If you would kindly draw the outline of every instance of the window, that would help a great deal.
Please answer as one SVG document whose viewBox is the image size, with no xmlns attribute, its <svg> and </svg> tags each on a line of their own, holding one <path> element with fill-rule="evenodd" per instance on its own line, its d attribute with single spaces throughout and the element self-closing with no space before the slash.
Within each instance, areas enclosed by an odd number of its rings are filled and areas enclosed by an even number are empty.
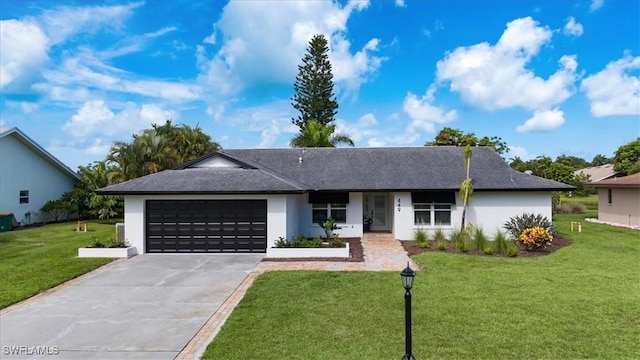
<svg viewBox="0 0 640 360">
<path fill-rule="evenodd" d="M 451 225 L 451 205 L 447 204 L 414 204 L 414 224 L 421 226 L 442 226 Z"/>
<path fill-rule="evenodd" d="M 608 204 L 611 205 L 612 203 L 612 189 L 608 189 Z"/>
<path fill-rule="evenodd" d="M 313 203 L 312 206 L 312 219 L 313 223 L 324 222 L 330 217 L 336 221 L 336 223 L 346 223 L 346 203 Z"/>
<path fill-rule="evenodd" d="M 28 204 L 29 202 L 29 191 L 27 190 L 20 190 L 19 195 L 19 203 L 22 204 Z"/>
</svg>

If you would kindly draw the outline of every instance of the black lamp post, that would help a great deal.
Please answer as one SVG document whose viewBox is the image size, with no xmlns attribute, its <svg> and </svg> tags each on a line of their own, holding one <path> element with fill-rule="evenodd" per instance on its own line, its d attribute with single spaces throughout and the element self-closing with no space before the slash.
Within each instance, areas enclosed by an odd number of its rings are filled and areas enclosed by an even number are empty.
<svg viewBox="0 0 640 360">
<path fill-rule="evenodd" d="M 407 267 L 401 272 L 401 276 L 403 285 L 406 291 L 405 296 L 405 332 L 406 336 L 405 345 L 405 354 L 401 360 L 416 360 L 412 355 L 411 320 L 411 295 L 410 291 L 412 288 L 414 278 L 416 274 L 414 270 L 409 267 L 409 262 L 407 262 Z"/>
</svg>

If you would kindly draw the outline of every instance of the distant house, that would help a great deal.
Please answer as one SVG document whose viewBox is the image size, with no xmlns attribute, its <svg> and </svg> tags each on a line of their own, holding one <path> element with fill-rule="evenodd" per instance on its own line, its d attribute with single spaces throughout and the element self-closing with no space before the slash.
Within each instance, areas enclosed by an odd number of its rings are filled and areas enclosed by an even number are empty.
<svg viewBox="0 0 640 360">
<path fill-rule="evenodd" d="M 611 178 L 616 176 L 620 173 L 614 170 L 614 164 L 605 164 L 599 166 L 589 167 L 581 169 L 574 171 L 574 174 L 577 175 L 583 174 L 589 176 L 589 182 L 595 182 Z"/>
<path fill-rule="evenodd" d="M 47 201 L 59 199 L 64 192 L 71 190 L 80 178 L 78 174 L 62 163 L 19 129 L 14 127 L 0 133 L 0 213 L 13 213 L 16 219 L 23 224 L 45 221 L 50 220 L 40 215 L 40 210 Z"/>
<path fill-rule="evenodd" d="M 279 237 L 290 238 L 300 235 L 314 237 L 324 234 L 318 223 L 330 217 L 336 221 L 336 233 L 343 237 L 361 237 L 366 230 L 388 232 L 400 240 L 410 240 L 417 228 L 430 232 L 439 229 L 449 232 L 460 227 L 463 205 L 458 189 L 465 176 L 462 147 L 432 147 L 380 148 L 244 149 L 233 149 L 217 151 L 176 168 L 149 175 L 100 189 L 98 194 L 125 196 L 125 237 L 140 253 L 159 252 L 269 252 Z M 510 217 L 527 212 L 551 217 L 552 191 L 574 191 L 572 186 L 515 171 L 490 147 L 478 147 L 473 150 L 470 169 L 474 190 L 473 200 L 466 214 L 466 221 L 482 228 L 489 234 L 494 234 Z M 364 230 L 363 217 L 370 221 L 370 229 Z"/>
<path fill-rule="evenodd" d="M 598 193 L 598 218 L 599 220 L 632 227 L 640 228 L 640 173 L 621 177 L 607 179 L 589 184 L 595 187 Z"/>
</svg>

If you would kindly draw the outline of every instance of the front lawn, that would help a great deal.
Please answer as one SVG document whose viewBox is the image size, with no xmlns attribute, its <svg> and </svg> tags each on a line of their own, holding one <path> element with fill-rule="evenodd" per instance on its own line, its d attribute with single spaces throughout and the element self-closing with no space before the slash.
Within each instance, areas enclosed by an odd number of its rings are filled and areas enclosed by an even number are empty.
<svg viewBox="0 0 640 360">
<path fill-rule="evenodd" d="M 415 257 L 423 270 L 418 272 L 413 289 L 413 353 L 417 359 L 438 358 L 490 359 L 503 358 L 537 359 L 590 358 L 606 359 L 640 358 L 640 270 L 640 232 L 582 222 L 582 233 L 569 232 L 570 221 L 581 221 L 585 215 L 559 215 L 554 224 L 573 244 L 547 256 L 534 258 L 499 258 L 437 253 L 424 253 Z M 204 359 L 399 359 L 404 353 L 404 300 L 399 273 L 393 272 L 273 272 L 260 275 L 204 354 Z"/>
<path fill-rule="evenodd" d="M 88 232 L 75 232 L 77 222 L 60 223 L 5 232 L 0 233 L 0 252 L 1 256 L 0 267 L 0 308 L 4 308 L 97 268 L 111 261 L 111 259 L 83 258 L 77 258 L 78 248 L 92 243 L 94 236 L 100 240 L 111 239 L 115 237 L 115 223 L 104 224 L 93 221 L 88 224 Z"/>
</svg>

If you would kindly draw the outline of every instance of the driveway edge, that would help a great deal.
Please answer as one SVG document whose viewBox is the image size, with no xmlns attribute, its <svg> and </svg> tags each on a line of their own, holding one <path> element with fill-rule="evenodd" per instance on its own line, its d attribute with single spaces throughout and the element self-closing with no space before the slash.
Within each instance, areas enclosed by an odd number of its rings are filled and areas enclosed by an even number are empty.
<svg viewBox="0 0 640 360">
<path fill-rule="evenodd" d="M 39 301 L 44 298 L 67 288 L 78 284 L 88 279 L 89 278 L 107 270 L 131 258 L 120 258 L 122 259 L 117 259 L 87 273 L 82 274 L 75 278 L 71 279 L 26 299 L 0 310 L 0 316 L 3 316 L 31 304 Z"/>
<path fill-rule="evenodd" d="M 199 359 L 204 353 L 208 345 L 219 332 L 222 326 L 237 305 L 242 299 L 256 278 L 262 272 L 252 271 L 207 321 L 197 333 L 173 360 L 184 360 Z"/>
</svg>

